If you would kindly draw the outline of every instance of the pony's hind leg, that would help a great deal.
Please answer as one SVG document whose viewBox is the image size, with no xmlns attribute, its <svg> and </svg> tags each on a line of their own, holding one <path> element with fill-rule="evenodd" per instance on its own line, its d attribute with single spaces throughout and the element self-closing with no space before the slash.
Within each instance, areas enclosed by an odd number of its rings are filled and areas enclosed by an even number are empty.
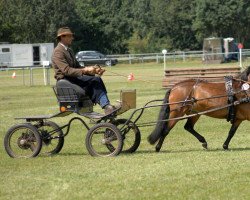
<svg viewBox="0 0 250 200">
<path fill-rule="evenodd" d="M 195 124 L 198 120 L 200 116 L 197 115 L 197 116 L 189 118 L 188 119 L 185 125 L 184 126 L 185 130 L 187 130 L 189 132 L 199 140 L 202 144 L 203 148 L 207 149 L 207 143 L 204 137 L 194 130 L 194 126 Z"/>
<path fill-rule="evenodd" d="M 159 152 L 165 139 L 165 138 L 168 134 L 170 130 L 169 130 L 165 131 L 165 133 L 162 133 L 164 134 L 160 137 L 158 142 L 155 148 L 156 152 Z"/>
<path fill-rule="evenodd" d="M 228 134 L 228 136 L 226 140 L 223 145 L 223 148 L 226 150 L 228 150 L 228 146 L 231 140 L 238 128 L 242 121 L 240 120 L 236 120 L 232 125 Z"/>
<path fill-rule="evenodd" d="M 159 152 L 161 148 L 166 136 L 168 135 L 171 130 L 175 125 L 178 121 L 179 120 L 172 120 L 174 121 L 169 121 L 168 124 L 168 126 L 164 127 L 164 129 L 160 138 L 155 148 L 156 152 Z"/>
</svg>

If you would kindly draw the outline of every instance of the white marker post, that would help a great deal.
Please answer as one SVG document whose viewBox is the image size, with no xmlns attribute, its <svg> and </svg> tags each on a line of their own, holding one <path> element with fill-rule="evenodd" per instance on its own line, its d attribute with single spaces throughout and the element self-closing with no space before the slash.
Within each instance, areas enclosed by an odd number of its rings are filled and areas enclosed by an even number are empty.
<svg viewBox="0 0 250 200">
<path fill-rule="evenodd" d="M 164 57 L 164 73 L 165 75 L 166 65 L 166 57 L 167 51 L 168 50 L 164 49 L 163 48 L 162 53 Z"/>
<path fill-rule="evenodd" d="M 48 83 L 47 79 L 48 80 L 47 78 L 46 67 L 49 66 L 49 61 L 43 61 L 43 67 L 44 81 L 44 85 L 47 85 Z"/>
<path fill-rule="evenodd" d="M 242 70 L 243 67 L 242 62 L 242 54 L 243 44 L 241 43 L 238 44 L 239 51 L 239 55 L 240 69 Z"/>
</svg>

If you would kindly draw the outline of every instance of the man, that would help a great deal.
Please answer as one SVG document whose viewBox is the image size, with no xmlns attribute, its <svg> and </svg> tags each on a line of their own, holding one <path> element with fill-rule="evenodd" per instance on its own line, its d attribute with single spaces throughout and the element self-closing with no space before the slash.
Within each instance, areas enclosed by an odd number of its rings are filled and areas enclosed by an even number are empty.
<svg viewBox="0 0 250 200">
<path fill-rule="evenodd" d="M 94 66 L 82 67 L 76 59 L 72 51 L 69 47 L 74 39 L 72 31 L 67 27 L 63 27 L 58 30 L 57 35 L 58 44 L 53 53 L 52 58 L 52 64 L 55 71 L 55 78 L 58 80 L 62 79 L 66 79 L 75 84 L 80 86 L 80 87 L 84 88 L 88 96 L 89 96 L 93 103 L 97 103 L 103 108 L 106 115 L 109 114 L 117 108 L 111 105 L 107 95 L 107 91 L 105 86 L 102 80 L 99 76 L 100 76 L 106 71 L 99 67 Z M 97 74 L 98 76 L 94 76 Z"/>
</svg>

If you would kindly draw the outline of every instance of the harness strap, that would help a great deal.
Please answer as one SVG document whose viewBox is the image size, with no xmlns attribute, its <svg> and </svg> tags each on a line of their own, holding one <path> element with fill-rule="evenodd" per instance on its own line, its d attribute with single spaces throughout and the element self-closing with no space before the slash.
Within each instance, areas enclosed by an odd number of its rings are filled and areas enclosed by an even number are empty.
<svg viewBox="0 0 250 200">
<path fill-rule="evenodd" d="M 228 112 L 227 121 L 233 123 L 235 119 L 235 113 L 236 115 L 235 107 L 233 103 L 235 100 L 235 98 L 232 81 L 233 80 L 233 76 L 226 76 L 224 77 L 225 81 L 225 86 L 228 96 L 228 104 L 230 104 L 232 105 L 228 107 Z"/>
</svg>

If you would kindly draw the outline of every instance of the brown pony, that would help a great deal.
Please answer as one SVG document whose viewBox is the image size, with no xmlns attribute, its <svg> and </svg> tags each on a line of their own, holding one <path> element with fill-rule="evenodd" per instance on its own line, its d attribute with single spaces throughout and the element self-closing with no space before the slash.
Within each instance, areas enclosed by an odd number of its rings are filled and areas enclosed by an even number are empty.
<svg viewBox="0 0 250 200">
<path fill-rule="evenodd" d="M 153 144 L 160 140 L 156 146 L 156 152 L 160 151 L 162 145 L 165 138 L 178 121 L 185 115 L 191 115 L 187 119 L 184 129 L 191 133 L 193 135 L 201 142 L 203 147 L 207 149 L 207 143 L 204 137 L 194 130 L 194 126 L 200 117 L 200 115 L 194 114 L 201 112 L 210 117 L 221 119 L 228 119 L 229 110 L 227 106 L 229 97 L 232 97 L 234 102 L 244 99 L 246 101 L 232 107 L 234 115 L 230 120 L 232 125 L 229 131 L 228 136 L 222 147 L 227 150 L 230 142 L 241 122 L 245 120 L 250 120 L 250 115 L 249 90 L 245 91 L 241 89 L 242 85 L 250 80 L 250 66 L 246 70 L 232 80 L 231 94 L 228 94 L 225 83 L 215 83 L 197 79 L 192 79 L 180 82 L 173 86 L 172 89 L 168 90 L 166 94 L 161 108 L 156 126 L 153 132 L 148 137 L 149 144 Z M 209 112 L 205 112 L 211 109 L 215 111 Z M 223 108 L 218 110 L 215 108 Z M 178 118 L 180 119 L 173 119 Z"/>
</svg>

